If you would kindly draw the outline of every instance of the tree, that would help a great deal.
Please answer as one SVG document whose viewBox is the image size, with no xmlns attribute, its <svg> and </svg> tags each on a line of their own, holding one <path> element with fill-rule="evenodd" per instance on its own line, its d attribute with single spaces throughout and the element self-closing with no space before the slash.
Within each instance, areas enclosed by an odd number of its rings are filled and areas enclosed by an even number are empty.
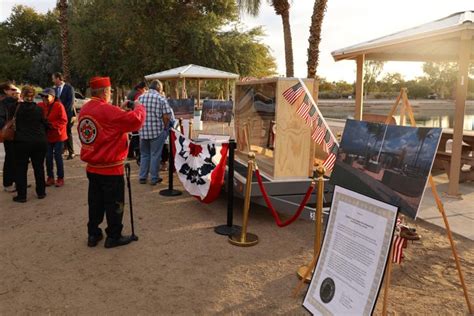
<svg viewBox="0 0 474 316">
<path fill-rule="evenodd" d="M 32 65 L 33 57 L 40 53 L 43 47 L 44 42 L 51 39 L 48 35 L 54 37 L 57 32 L 57 26 L 56 17 L 54 12 L 49 12 L 46 14 L 39 14 L 29 7 L 18 5 L 13 7 L 12 12 L 6 21 L 0 24 L 0 38 L 1 42 L 0 49 L 0 78 L 2 80 L 15 80 L 21 82 L 32 82 L 30 69 Z"/>
<path fill-rule="evenodd" d="M 377 79 L 380 75 L 383 69 L 384 63 L 385 62 L 381 61 L 368 60 L 364 62 L 364 82 L 365 98 L 367 98 L 367 95 L 376 84 Z"/>
<path fill-rule="evenodd" d="M 57 71 L 61 66 L 61 55 L 60 44 L 57 37 L 49 35 L 48 40 L 43 43 L 41 51 L 32 58 L 32 64 L 29 72 L 29 76 L 32 82 L 42 87 L 45 87 L 51 85 L 51 74 Z M 51 32 L 47 33 L 51 35 Z"/>
<path fill-rule="evenodd" d="M 385 93 L 393 92 L 395 93 L 400 91 L 405 81 L 404 82 L 403 76 L 399 73 L 387 73 L 382 79 L 379 83 L 379 87 L 381 92 L 387 92 Z"/>
<path fill-rule="evenodd" d="M 450 96 L 454 95 L 454 90 L 455 90 L 457 74 L 458 70 L 457 63 L 451 62 L 442 62 L 438 63 L 432 62 L 428 62 L 423 64 L 423 70 L 426 75 L 428 80 L 431 84 L 431 89 L 443 99 Z"/>
<path fill-rule="evenodd" d="M 316 0 L 314 4 L 312 17 L 311 21 L 309 43 L 308 53 L 307 70 L 307 78 L 316 78 L 318 64 L 319 62 L 319 47 L 321 39 L 321 33 L 322 25 L 325 13 L 327 6 L 327 0 Z"/>
<path fill-rule="evenodd" d="M 203 0 L 194 2 L 165 0 L 159 2 L 150 1 L 143 5 L 132 5 L 137 1 L 128 0 L 109 2 L 98 0 L 79 1 L 71 0 L 70 4 L 72 11 L 70 18 L 71 53 L 74 70 L 84 79 L 96 75 L 110 75 L 115 86 L 129 86 L 142 78 L 145 74 L 176 67 L 191 63 L 221 69 L 225 71 L 239 71 L 241 75 L 271 74 L 275 64 L 268 48 L 257 40 L 262 34 L 261 30 L 254 29 L 247 32 L 241 32 L 236 29 L 226 32 L 221 32 L 222 26 L 237 21 L 238 8 L 233 0 Z"/>
<path fill-rule="evenodd" d="M 57 9 L 59 12 L 59 22 L 61 33 L 61 44 L 62 60 L 62 64 L 63 74 L 66 81 L 70 81 L 70 62 L 69 49 L 68 38 L 69 34 L 68 17 L 68 4 L 67 0 L 57 0 Z"/>
<path fill-rule="evenodd" d="M 276 14 L 281 16 L 282 20 L 283 28 L 284 40 L 285 52 L 286 74 L 287 77 L 294 77 L 294 69 L 293 54 L 292 43 L 291 28 L 289 16 L 290 4 L 287 0 L 267 0 L 272 5 L 274 9 Z M 238 4 L 242 11 L 254 16 L 258 15 L 259 9 L 261 4 L 261 0 L 237 0 L 237 4 Z"/>
</svg>

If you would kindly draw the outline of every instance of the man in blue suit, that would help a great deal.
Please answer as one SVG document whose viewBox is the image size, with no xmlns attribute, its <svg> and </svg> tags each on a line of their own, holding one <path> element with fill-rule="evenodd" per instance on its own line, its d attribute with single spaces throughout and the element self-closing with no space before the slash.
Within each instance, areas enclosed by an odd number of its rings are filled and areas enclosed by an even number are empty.
<svg viewBox="0 0 474 316">
<path fill-rule="evenodd" d="M 68 139 L 64 142 L 65 148 L 68 152 L 67 160 L 73 159 L 75 155 L 74 150 L 72 133 L 71 131 L 73 123 L 72 121 L 75 116 L 74 105 L 75 98 L 74 91 L 73 87 L 69 84 L 64 82 L 64 78 L 62 73 L 57 72 L 52 75 L 52 79 L 56 93 L 56 96 L 61 102 L 65 108 L 68 120 L 67 127 L 67 133 Z"/>
</svg>

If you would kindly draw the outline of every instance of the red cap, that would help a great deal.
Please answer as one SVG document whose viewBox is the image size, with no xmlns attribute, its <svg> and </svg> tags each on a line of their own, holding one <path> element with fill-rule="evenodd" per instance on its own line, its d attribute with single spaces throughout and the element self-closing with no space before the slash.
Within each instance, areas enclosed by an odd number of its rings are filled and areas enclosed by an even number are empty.
<svg viewBox="0 0 474 316">
<path fill-rule="evenodd" d="M 110 78 L 108 77 L 94 77 L 92 78 L 91 78 L 89 83 L 91 89 L 97 89 L 109 87 L 111 86 Z"/>
</svg>

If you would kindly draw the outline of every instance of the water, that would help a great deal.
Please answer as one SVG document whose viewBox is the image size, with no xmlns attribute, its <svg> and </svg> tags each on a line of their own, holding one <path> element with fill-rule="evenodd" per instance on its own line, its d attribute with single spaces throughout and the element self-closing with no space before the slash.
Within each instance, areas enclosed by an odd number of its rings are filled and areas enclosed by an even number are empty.
<svg viewBox="0 0 474 316">
<path fill-rule="evenodd" d="M 433 127 L 450 128 L 454 128 L 454 105 L 452 101 L 426 100 L 415 100 L 410 102 L 412 106 L 417 126 Z M 320 100 L 319 107 L 324 116 L 328 118 L 342 119 L 353 118 L 354 114 L 354 105 L 353 101 L 339 100 Z M 387 115 L 390 111 L 391 107 L 395 101 L 389 100 L 370 100 L 364 104 L 364 114 L 372 114 Z M 467 101 L 463 125 L 464 130 L 474 130 L 474 101 Z M 400 122 L 399 109 L 394 116 L 397 122 Z M 409 122 L 408 116 L 406 119 Z"/>
</svg>

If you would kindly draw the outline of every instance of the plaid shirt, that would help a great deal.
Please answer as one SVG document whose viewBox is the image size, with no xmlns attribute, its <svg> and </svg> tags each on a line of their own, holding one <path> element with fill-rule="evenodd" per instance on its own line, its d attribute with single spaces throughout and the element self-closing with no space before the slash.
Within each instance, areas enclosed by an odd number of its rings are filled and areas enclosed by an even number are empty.
<svg viewBox="0 0 474 316">
<path fill-rule="evenodd" d="M 156 90 L 150 89 L 148 92 L 139 97 L 138 101 L 145 106 L 146 112 L 146 119 L 144 124 L 139 133 L 141 139 L 152 139 L 157 138 L 164 129 L 163 119 L 162 118 L 164 114 L 169 114 L 172 112 L 170 107 L 166 99 L 162 96 Z"/>
</svg>

